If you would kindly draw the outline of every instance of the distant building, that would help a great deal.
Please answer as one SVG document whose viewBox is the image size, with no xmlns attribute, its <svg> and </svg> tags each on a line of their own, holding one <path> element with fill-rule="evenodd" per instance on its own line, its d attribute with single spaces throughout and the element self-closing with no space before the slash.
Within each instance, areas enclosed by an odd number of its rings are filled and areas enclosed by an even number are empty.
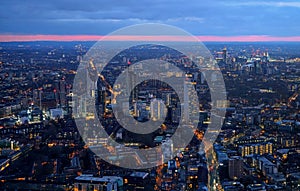
<svg viewBox="0 0 300 191">
<path fill-rule="evenodd" d="M 224 191 L 233 191 L 244 190 L 244 185 L 239 182 L 231 181 L 224 181 L 226 182 L 222 182 L 222 186 Z"/>
<path fill-rule="evenodd" d="M 173 170 L 177 169 L 176 162 L 175 160 L 169 160 L 168 163 L 168 170 Z"/>
<path fill-rule="evenodd" d="M 247 186 L 247 190 L 252 191 L 266 191 L 266 187 L 264 185 L 260 184 L 251 184 Z"/>
<path fill-rule="evenodd" d="M 166 111 L 167 113 L 165 106 L 165 105 L 162 100 L 157 99 L 153 99 L 151 102 L 150 107 L 151 116 L 152 120 L 155 120 L 153 121 L 164 119 L 166 116 Z"/>
<path fill-rule="evenodd" d="M 135 118 L 136 116 L 140 122 L 141 121 L 148 120 L 149 118 L 149 112 L 146 108 L 146 103 L 141 101 L 138 101 L 133 104 L 134 108 L 133 114 Z"/>
<path fill-rule="evenodd" d="M 272 183 L 276 185 L 285 186 L 286 184 L 286 178 L 284 174 L 282 173 L 278 173 L 276 174 L 269 174 L 268 173 L 267 178 L 270 184 L 271 183 Z"/>
<path fill-rule="evenodd" d="M 59 102 L 61 106 L 65 106 L 66 104 L 66 81 L 63 79 L 59 81 Z"/>
<path fill-rule="evenodd" d="M 0 129 L 0 135 L 1 137 L 5 137 L 14 136 L 15 138 L 19 137 L 18 138 L 22 137 L 23 138 L 33 139 L 37 137 L 41 136 L 42 133 L 44 129 L 44 124 L 41 122 L 37 122 L 33 123 L 25 124 L 18 125 L 13 127 L 5 128 Z"/>
<path fill-rule="evenodd" d="M 173 123 L 179 123 L 180 121 L 181 111 L 180 104 L 177 104 L 177 107 L 173 106 L 175 107 L 172 107 L 171 114 L 171 119 Z"/>
<path fill-rule="evenodd" d="M 41 122 L 43 120 L 42 111 L 39 109 L 35 109 L 33 110 L 32 110 L 29 117 L 30 117 L 30 122 Z"/>
<path fill-rule="evenodd" d="M 145 188 L 149 183 L 149 173 L 145 172 L 138 172 L 136 171 L 132 173 L 128 176 L 125 176 L 124 179 L 124 187 L 125 185 L 127 189 L 132 190 L 146 190 Z"/>
<path fill-rule="evenodd" d="M 53 119 L 62 118 L 63 116 L 63 110 L 61 108 L 58 108 L 54 109 L 50 109 L 50 118 Z"/>
<path fill-rule="evenodd" d="M 103 87 L 97 91 L 97 93 L 96 98 L 97 96 L 96 104 L 99 105 L 99 112 L 102 116 L 105 112 L 106 107 L 107 95 L 106 89 L 107 88 Z"/>
<path fill-rule="evenodd" d="M 162 148 L 162 161 L 165 162 L 173 158 L 173 141 L 171 139 L 167 139 L 164 143 L 164 140 L 161 146 Z"/>
<path fill-rule="evenodd" d="M 228 155 L 226 153 L 221 151 L 217 151 L 216 154 L 217 152 L 217 158 L 219 163 L 223 163 L 223 162 L 228 160 Z"/>
<path fill-rule="evenodd" d="M 127 84 L 126 90 L 128 91 L 127 94 L 133 99 L 131 100 L 136 100 L 138 97 L 138 90 L 136 86 L 137 78 L 138 77 L 136 73 L 131 69 L 130 68 L 128 72 L 126 72 L 126 86 Z"/>
<path fill-rule="evenodd" d="M 271 143 L 260 143 L 256 144 L 248 144 L 240 146 L 239 147 L 239 152 L 242 157 L 247 156 L 253 154 L 261 155 L 266 154 L 272 154 L 273 152 L 273 144 Z"/>
<path fill-rule="evenodd" d="M 226 47 L 222 50 L 223 56 L 223 60 L 227 65 L 227 59 L 228 57 L 227 52 L 227 48 Z"/>
<path fill-rule="evenodd" d="M 274 174 L 278 173 L 278 169 L 276 164 L 273 163 L 266 158 L 264 157 L 258 157 L 257 161 L 258 167 L 259 170 L 266 176 L 268 174 Z"/>
<path fill-rule="evenodd" d="M 111 176 L 95 177 L 91 175 L 82 175 L 80 176 L 75 178 L 74 189 L 74 191 L 117 191 L 121 190 L 122 187 L 123 189 L 123 179 L 120 177 L 115 176 Z"/>
</svg>

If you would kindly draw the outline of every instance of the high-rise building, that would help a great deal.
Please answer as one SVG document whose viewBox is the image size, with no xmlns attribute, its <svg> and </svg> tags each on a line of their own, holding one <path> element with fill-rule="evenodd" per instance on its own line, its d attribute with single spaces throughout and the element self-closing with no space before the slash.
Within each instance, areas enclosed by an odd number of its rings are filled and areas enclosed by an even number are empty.
<svg viewBox="0 0 300 191">
<path fill-rule="evenodd" d="M 103 87 L 97 91 L 97 97 L 96 104 L 99 105 L 99 112 L 100 114 L 104 114 L 105 113 L 106 103 L 107 94 L 106 89 L 107 88 Z"/>
<path fill-rule="evenodd" d="M 132 100 L 136 100 L 138 97 L 138 92 L 136 86 L 137 76 L 133 71 L 129 70 L 126 74 L 127 76 L 126 78 L 127 82 L 127 86 L 126 88 L 128 92 L 127 93 L 132 96 Z"/>
<path fill-rule="evenodd" d="M 59 81 L 59 102 L 61 106 L 65 106 L 66 104 L 66 83 L 64 79 L 63 79 Z"/>
<path fill-rule="evenodd" d="M 166 116 L 167 110 L 165 106 L 165 105 L 162 100 L 157 99 L 153 99 L 151 102 L 150 107 L 151 116 L 152 120 L 155 120 L 153 121 L 164 119 Z"/>
<path fill-rule="evenodd" d="M 190 115 L 189 111 L 190 113 L 189 106 L 189 87 L 186 81 L 184 84 L 184 103 L 182 103 L 183 105 L 184 111 L 183 115 L 184 113 L 183 117 L 184 121 L 188 122 L 189 120 Z"/>
<path fill-rule="evenodd" d="M 176 108 L 176 106 L 174 106 L 172 107 L 171 114 L 171 119 L 173 123 L 179 123 L 180 121 L 181 112 L 180 103 L 178 103 Z"/>
<path fill-rule="evenodd" d="M 164 143 L 163 141 L 161 148 L 162 146 L 162 162 L 165 162 L 173 158 L 173 141 L 171 139 L 167 139 Z"/>
<path fill-rule="evenodd" d="M 166 93 L 162 93 L 162 98 L 164 102 L 166 105 L 166 106 L 170 106 L 171 102 L 171 93 L 167 92 Z"/>
<path fill-rule="evenodd" d="M 227 64 L 228 55 L 227 54 L 227 48 L 226 47 L 222 50 L 223 54 L 223 61 Z"/>
<path fill-rule="evenodd" d="M 237 156 L 232 156 L 234 157 L 230 157 L 228 161 L 228 166 L 229 178 L 230 178 L 234 180 L 241 178 L 243 174 L 243 159 L 241 157 Z"/>
</svg>

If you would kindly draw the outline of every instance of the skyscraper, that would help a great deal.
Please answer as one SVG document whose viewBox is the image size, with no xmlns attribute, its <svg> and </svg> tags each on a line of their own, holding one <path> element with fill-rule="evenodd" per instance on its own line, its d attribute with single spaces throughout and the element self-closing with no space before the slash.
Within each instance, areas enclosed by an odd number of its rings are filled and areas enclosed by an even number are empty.
<svg viewBox="0 0 300 191">
<path fill-rule="evenodd" d="M 243 163 L 243 159 L 241 157 L 237 156 L 232 156 L 234 157 L 230 157 L 228 161 L 229 178 L 233 179 L 234 180 L 241 178 L 243 174 L 243 167 L 242 169 Z"/>
<path fill-rule="evenodd" d="M 138 96 L 138 92 L 136 87 L 135 87 L 137 75 L 131 70 L 127 71 L 129 72 L 126 72 L 127 77 L 126 78 L 127 82 L 127 86 L 126 88 L 128 92 L 129 97 L 131 94 L 132 96 L 132 100 L 136 100 Z"/>
<path fill-rule="evenodd" d="M 59 94 L 60 104 L 61 106 L 65 106 L 66 104 L 66 83 L 64 79 L 63 79 L 59 81 Z"/>
<path fill-rule="evenodd" d="M 189 108 L 189 87 L 186 81 L 184 84 L 184 103 L 182 103 L 183 105 L 184 110 L 184 114 L 183 117 L 184 121 L 188 122 L 189 120 L 189 111 L 190 113 Z"/>
<path fill-rule="evenodd" d="M 153 99 L 151 102 L 150 107 L 152 121 L 153 119 L 154 121 L 164 119 L 162 118 L 166 117 L 166 111 L 167 113 L 165 105 L 162 100 L 157 99 Z"/>
<path fill-rule="evenodd" d="M 227 53 L 227 48 L 226 47 L 222 50 L 223 54 L 223 60 L 227 65 L 227 56 L 228 58 Z"/>
<path fill-rule="evenodd" d="M 100 114 L 104 114 L 105 112 L 106 104 L 106 100 L 107 94 L 106 89 L 107 88 L 103 87 L 97 91 L 97 97 L 96 104 L 99 105 L 99 112 Z"/>
</svg>

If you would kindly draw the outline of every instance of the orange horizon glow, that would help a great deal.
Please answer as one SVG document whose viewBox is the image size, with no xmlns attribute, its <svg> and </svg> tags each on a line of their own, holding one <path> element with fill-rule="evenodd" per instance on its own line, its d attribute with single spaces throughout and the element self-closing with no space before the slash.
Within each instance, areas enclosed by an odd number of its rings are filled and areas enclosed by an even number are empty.
<svg viewBox="0 0 300 191">
<path fill-rule="evenodd" d="M 300 42 L 300 36 L 281 37 L 275 36 L 260 35 L 240 36 L 193 36 L 168 36 L 164 35 L 160 36 L 131 36 L 127 35 L 117 36 L 111 36 L 89 35 L 0 35 L 0 42 L 19 42 L 42 41 L 96 41 L 100 40 L 111 41 L 193 41 L 197 40 L 205 42 L 277 42 Z"/>
</svg>

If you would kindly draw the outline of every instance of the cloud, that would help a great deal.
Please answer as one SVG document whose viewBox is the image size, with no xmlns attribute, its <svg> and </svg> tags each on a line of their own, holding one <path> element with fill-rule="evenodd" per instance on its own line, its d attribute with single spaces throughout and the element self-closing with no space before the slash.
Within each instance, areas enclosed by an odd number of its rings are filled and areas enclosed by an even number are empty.
<svg viewBox="0 0 300 191">
<path fill-rule="evenodd" d="M 198 17 L 180 17 L 176 18 L 170 18 L 164 21 L 169 22 L 183 22 L 181 21 L 191 22 L 202 23 L 206 20 L 204 18 Z"/>
<path fill-rule="evenodd" d="M 124 20 L 120 19 L 108 18 L 102 19 L 98 19 L 82 18 L 75 19 L 69 18 L 65 18 L 67 19 L 55 19 L 51 21 L 62 22 L 93 22 L 91 23 L 100 22 L 120 22 Z"/>
<path fill-rule="evenodd" d="M 79 34 L 96 35 L 104 35 L 120 28 L 134 24 L 149 23 L 161 23 L 173 25 L 181 28 L 195 35 L 258 35 L 286 36 L 290 35 L 294 36 L 300 34 L 300 28 L 298 24 L 300 13 L 298 9 L 300 2 L 296 2 L 292 0 L 285 2 L 282 0 L 273 1 L 263 0 L 251 0 L 247 1 L 231 0 L 226 1 L 216 0 L 209 1 L 205 0 L 189 0 L 191 1 L 179 0 L 174 1 L 166 0 L 145 0 L 141 1 L 129 0 L 124 1 L 114 0 L 89 0 L 87 3 L 80 0 L 53 0 L 49 1 L 31 0 L 1 0 L 0 13 L 0 34 L 30 34 L 75 35 Z"/>
<path fill-rule="evenodd" d="M 300 2 L 294 2 L 274 1 L 254 1 L 242 2 L 238 1 L 240 2 L 229 2 L 225 3 L 225 5 L 234 6 L 261 6 L 278 7 L 291 7 L 300 8 Z"/>
<path fill-rule="evenodd" d="M 102 23 L 109 22 L 118 23 L 124 22 L 141 23 L 148 23 L 152 22 L 159 23 L 164 23 L 189 22 L 202 23 L 204 22 L 204 18 L 194 17 L 180 17 L 178 18 L 172 18 L 160 20 L 158 19 L 150 19 L 132 18 L 126 18 L 122 19 L 118 18 L 105 18 L 101 19 L 95 18 L 74 18 L 56 19 L 51 19 L 48 21 L 63 22 L 78 22 L 97 23 Z"/>
</svg>

